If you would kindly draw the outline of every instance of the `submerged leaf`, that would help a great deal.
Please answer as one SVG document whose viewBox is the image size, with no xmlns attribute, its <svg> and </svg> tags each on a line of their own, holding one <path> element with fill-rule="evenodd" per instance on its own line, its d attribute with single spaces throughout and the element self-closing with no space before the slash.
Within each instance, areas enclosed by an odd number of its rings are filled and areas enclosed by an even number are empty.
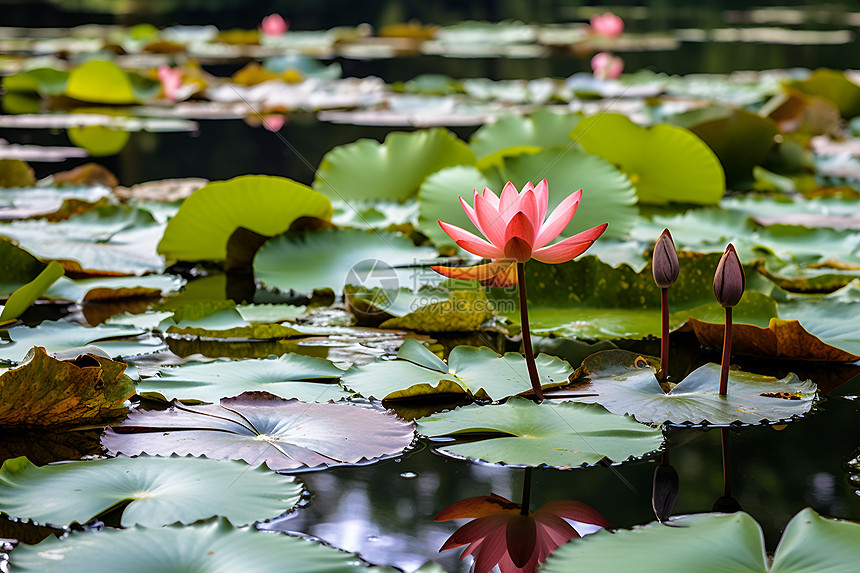
<svg viewBox="0 0 860 573">
<path fill-rule="evenodd" d="M 167 458 L 151 457 L 102 459 L 36 467 L 23 456 L 6 461 L 0 469 L 0 507 L 11 516 L 60 525 L 76 522 L 84 523 L 123 502 L 130 502 L 122 512 L 121 526 L 126 527 L 136 525 L 159 527 L 178 522 L 187 524 L 214 516 L 222 516 L 239 525 L 276 517 L 289 510 L 299 501 L 302 489 L 292 478 L 236 462 L 224 462 L 193 458 Z"/>
<path fill-rule="evenodd" d="M 162 455 L 202 455 L 214 459 L 240 459 L 255 467 L 265 462 L 271 470 L 292 470 L 355 463 L 398 454 L 411 444 L 413 437 L 413 426 L 389 412 L 347 404 L 324 404 L 285 400 L 264 392 L 254 392 L 220 400 L 220 405 L 184 406 L 177 402 L 170 411 L 133 411 L 127 420 L 115 429 L 108 429 L 102 439 L 103 446 L 111 452 L 135 455 L 144 453 Z"/>
<path fill-rule="evenodd" d="M 21 366 L 5 371 L 0 377 L 0 427 L 51 427 L 75 425 L 100 424 L 123 416 L 127 410 L 123 403 L 134 394 L 134 385 L 130 378 L 124 375 L 126 364 L 89 353 L 72 361 L 61 361 L 47 355 L 44 348 L 34 347 Z"/>
</svg>

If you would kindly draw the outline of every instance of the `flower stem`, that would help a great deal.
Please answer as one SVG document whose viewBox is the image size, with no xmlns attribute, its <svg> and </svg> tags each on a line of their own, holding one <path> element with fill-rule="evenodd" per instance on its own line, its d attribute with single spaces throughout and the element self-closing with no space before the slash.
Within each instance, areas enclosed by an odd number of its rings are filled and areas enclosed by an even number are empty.
<svg viewBox="0 0 860 573">
<path fill-rule="evenodd" d="M 528 515 L 529 511 L 530 496 L 532 476 L 532 467 L 528 467 L 524 469 L 523 488 L 521 502 L 521 515 Z"/>
<path fill-rule="evenodd" d="M 541 388 L 540 379 L 537 370 L 531 341 L 527 305 L 525 275 L 524 269 L 525 263 L 517 262 L 517 274 L 523 345 L 523 350 L 532 387 L 535 397 L 535 402 L 539 403 L 543 401 L 543 393 Z"/>
<path fill-rule="evenodd" d="M 661 288 L 661 310 L 662 318 L 661 341 L 661 354 L 660 352 L 661 364 L 658 374 L 658 380 L 661 382 L 667 378 L 669 366 L 669 321 L 668 298 L 668 288 Z"/>
<path fill-rule="evenodd" d="M 731 480 L 731 462 L 729 448 L 729 428 L 721 428 L 721 438 L 722 454 L 723 468 L 724 490 L 724 497 L 731 497 Z"/>
<path fill-rule="evenodd" d="M 720 377 L 719 394 L 722 396 L 727 395 L 728 373 L 731 356 L 732 330 L 732 307 L 728 305 L 725 309 L 725 323 Z"/>
</svg>

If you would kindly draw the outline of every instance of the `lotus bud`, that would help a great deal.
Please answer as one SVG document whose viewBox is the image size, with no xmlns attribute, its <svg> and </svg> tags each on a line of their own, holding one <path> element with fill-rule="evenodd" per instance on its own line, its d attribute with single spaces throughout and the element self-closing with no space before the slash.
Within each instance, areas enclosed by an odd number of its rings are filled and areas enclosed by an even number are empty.
<svg viewBox="0 0 860 573">
<path fill-rule="evenodd" d="M 679 273 L 679 262 L 672 237 L 668 229 L 665 229 L 657 241 L 653 252 L 652 267 L 654 279 L 658 287 L 663 288 L 669 288 L 677 280 Z"/>
<path fill-rule="evenodd" d="M 726 248 L 724 253 L 717 267 L 714 279 L 714 291 L 716 298 L 720 305 L 727 308 L 737 305 L 743 294 L 745 287 L 745 277 L 743 269 L 733 245 L 729 244 Z"/>
</svg>

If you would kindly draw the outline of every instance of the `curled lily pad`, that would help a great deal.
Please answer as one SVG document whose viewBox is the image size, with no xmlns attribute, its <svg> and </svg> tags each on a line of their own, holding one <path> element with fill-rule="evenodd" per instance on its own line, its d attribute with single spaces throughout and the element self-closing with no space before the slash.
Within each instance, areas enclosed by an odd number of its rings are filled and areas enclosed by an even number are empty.
<svg viewBox="0 0 860 573">
<path fill-rule="evenodd" d="M 301 488 L 294 479 L 236 462 L 223 462 L 194 458 L 167 458 L 151 457 L 103 459 L 37 467 L 23 457 L 7 460 L 0 469 L 0 507 L 11 516 L 55 524 L 84 523 L 122 502 L 130 502 L 122 513 L 121 524 L 125 527 L 139 525 L 158 527 L 178 522 L 187 523 L 220 515 L 237 524 L 244 524 L 275 517 L 293 508 L 300 498 Z"/>
<path fill-rule="evenodd" d="M 409 133 L 397 132 L 390 133 L 382 143 L 369 139 L 361 139 L 353 143 L 335 147 L 324 156 L 316 172 L 313 188 L 333 199 L 385 199 L 404 200 L 416 194 L 421 183 L 425 177 L 443 168 L 458 165 L 471 165 L 475 163 L 474 153 L 452 133 L 444 129 L 434 128 Z"/>
<path fill-rule="evenodd" d="M 307 402 L 321 402 L 346 396 L 345 392 L 335 383 L 344 372 L 326 359 L 288 353 L 276 358 L 230 361 L 220 360 L 215 362 L 186 364 L 179 367 L 164 368 L 159 371 L 158 376 L 142 380 L 137 389 L 137 393 L 145 397 L 169 401 L 176 399 L 187 403 L 196 402 L 217 402 L 223 397 L 236 395 L 250 391 L 265 391 L 284 398 L 294 398 Z"/>
<path fill-rule="evenodd" d="M 477 398 L 494 400 L 531 391 L 531 385 L 524 356 L 517 353 L 508 353 L 502 356 L 485 347 L 458 346 L 451 351 L 447 364 L 417 341 L 408 338 L 401 347 L 396 360 L 376 362 L 348 370 L 343 377 L 343 385 L 369 398 L 394 400 L 425 397 L 429 395 L 471 395 Z M 542 354 L 536 358 L 538 372 L 543 388 L 550 388 L 564 385 L 573 370 L 567 363 L 557 358 Z"/>
<path fill-rule="evenodd" d="M 222 518 L 211 522 L 185 527 L 106 529 L 96 534 L 85 533 L 60 540 L 51 537 L 39 545 L 17 547 L 11 559 L 15 571 L 23 573 L 60 573 L 85 570 L 91 573 L 151 573 L 155 563 L 161 571 L 175 570 L 215 573 L 240 570 L 249 573 L 280 573 L 287 570 L 293 573 L 361 573 L 369 570 L 368 566 L 351 554 L 308 539 L 259 531 L 253 528 L 236 528 L 227 520 Z"/>
<path fill-rule="evenodd" d="M 606 459 L 618 463 L 634 458 L 640 458 L 661 448 L 664 438 L 660 431 L 640 424 L 628 416 L 613 415 L 601 406 L 568 402 L 559 404 L 548 402 L 537 404 L 525 398 L 513 397 L 504 404 L 487 406 L 471 405 L 418 420 L 418 433 L 436 440 L 448 439 L 454 443 L 446 446 L 442 440 L 437 448 L 441 453 L 455 457 L 487 462 L 530 467 L 550 466 L 562 469 L 594 465 Z M 468 438 L 477 434 L 484 438 L 464 443 L 456 443 L 458 436 Z"/>
<path fill-rule="evenodd" d="M 772 318 L 766 327 L 744 324 L 734 324 L 732 336 L 732 352 L 753 356 L 801 360 L 852 362 L 858 360 L 860 356 L 830 344 L 806 330 L 800 321 Z M 693 331 L 701 343 L 712 348 L 721 348 L 722 341 L 723 324 L 700 321 L 691 317 L 687 324 Z M 830 321 L 829 326 L 838 328 L 856 339 L 856 329 Z M 839 321 L 846 322 L 843 314 Z"/>
<path fill-rule="evenodd" d="M 639 127 L 624 115 L 612 113 L 603 113 L 583 119 L 570 136 L 588 151 L 619 167 L 632 180 L 641 203 L 660 204 L 671 202 L 706 204 L 717 204 L 725 191 L 725 176 L 717 156 L 704 142 L 691 132 L 677 126 L 657 125 L 647 128 Z"/>
<path fill-rule="evenodd" d="M 46 290 L 64 274 L 64 269 L 57 261 L 51 261 L 45 269 L 34 279 L 11 294 L 5 305 L 0 305 L 0 324 L 16 318 L 29 308 L 32 304 L 44 294 Z"/>
<path fill-rule="evenodd" d="M 812 509 L 806 508 L 799 512 L 787 526 L 770 563 L 761 528 L 751 516 L 742 512 L 727 514 L 716 513 L 692 515 L 673 520 L 670 528 L 655 522 L 631 531 L 601 532 L 566 544 L 551 555 L 541 570 L 549 573 L 564 573 L 573 567 L 589 570 L 624 571 L 631 570 L 644 573 L 662 573 L 668 571 L 710 571 L 756 573 L 816 573 L 822 571 L 851 572 L 860 558 L 860 524 L 822 517 Z"/>
<path fill-rule="evenodd" d="M 306 186 L 286 178 L 255 175 L 250 175 L 210 183 L 196 191 L 184 201 L 178 212 L 170 221 L 158 246 L 158 251 L 170 259 L 192 261 L 207 260 L 222 261 L 226 259 L 228 240 L 238 227 L 244 227 L 263 236 L 272 236 L 285 232 L 295 220 L 301 217 L 312 217 L 328 220 L 332 213 L 331 203 L 325 197 Z"/>
<path fill-rule="evenodd" d="M 173 409 L 165 411 L 135 411 L 116 429 L 108 429 L 102 437 L 102 445 L 111 452 L 129 455 L 149 454 L 166 455 L 202 455 L 215 459 L 240 459 L 254 466 L 264 463 L 272 470 L 292 470 L 323 467 L 341 464 L 352 464 L 400 453 L 412 443 L 414 427 L 390 412 L 348 404 L 321 404 L 282 399 L 265 392 L 253 392 L 221 400 L 219 405 L 185 406 L 175 401 Z"/>
<path fill-rule="evenodd" d="M 778 423 L 806 414 L 811 409 L 817 388 L 811 381 L 802 382 L 794 373 L 782 379 L 733 370 L 729 372 L 728 395 L 719 396 L 720 368 L 719 364 L 706 364 L 689 374 L 668 392 L 664 391 L 655 376 L 655 369 L 638 355 L 624 350 L 608 350 L 587 356 L 578 372 L 581 383 L 574 390 L 598 394 L 594 396 L 575 397 L 571 399 L 584 403 L 599 403 L 615 414 L 629 414 L 642 423 L 659 425 L 665 422 L 682 425 L 691 424 L 727 425 L 736 423 L 753 424 L 764 422 Z"/>
<path fill-rule="evenodd" d="M 61 361 L 47 355 L 44 348 L 34 346 L 21 366 L 5 371 L 0 376 L 0 427 L 56 427 L 74 425 L 100 424 L 124 416 L 127 410 L 123 403 L 134 394 L 134 385 L 130 378 L 124 375 L 126 365 L 97 355 L 88 354 L 71 361 Z"/>
</svg>

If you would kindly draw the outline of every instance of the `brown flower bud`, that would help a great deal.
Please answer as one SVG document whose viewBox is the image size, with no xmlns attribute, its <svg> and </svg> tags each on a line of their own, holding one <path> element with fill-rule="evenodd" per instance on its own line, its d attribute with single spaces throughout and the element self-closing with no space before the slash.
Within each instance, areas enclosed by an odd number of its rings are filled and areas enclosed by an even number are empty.
<svg viewBox="0 0 860 573">
<path fill-rule="evenodd" d="M 679 262 L 672 237 L 668 229 L 665 228 L 655 245 L 652 262 L 652 269 L 655 282 L 659 288 L 668 288 L 677 280 L 679 273 Z"/>
<path fill-rule="evenodd" d="M 743 294 L 745 287 L 745 277 L 743 269 L 733 245 L 730 243 L 726 248 L 724 253 L 717 267 L 714 279 L 714 292 L 717 300 L 722 307 L 732 307 L 738 304 Z"/>
</svg>

